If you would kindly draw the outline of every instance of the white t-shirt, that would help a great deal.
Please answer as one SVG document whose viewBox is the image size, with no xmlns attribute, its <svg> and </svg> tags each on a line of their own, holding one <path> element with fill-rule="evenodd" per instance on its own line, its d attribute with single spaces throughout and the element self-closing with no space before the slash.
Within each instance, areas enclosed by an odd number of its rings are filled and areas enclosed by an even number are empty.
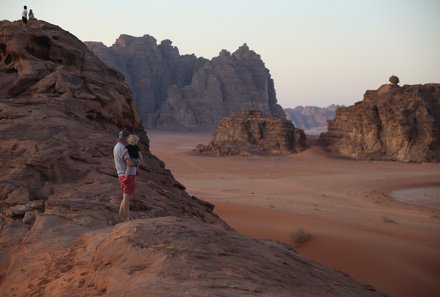
<svg viewBox="0 0 440 297">
<path fill-rule="evenodd" d="M 26 8 L 25 10 L 24 8 L 22 15 L 22 17 L 27 18 L 28 13 Z"/>
<path fill-rule="evenodd" d="M 127 170 L 127 165 L 126 160 L 131 158 L 128 154 L 129 153 L 123 154 L 125 149 L 125 145 L 119 142 L 115 145 L 113 152 L 114 156 L 115 167 L 117 171 L 118 176 L 125 176 L 126 168 Z M 129 175 L 136 175 L 136 167 L 130 167 L 129 170 Z"/>
</svg>

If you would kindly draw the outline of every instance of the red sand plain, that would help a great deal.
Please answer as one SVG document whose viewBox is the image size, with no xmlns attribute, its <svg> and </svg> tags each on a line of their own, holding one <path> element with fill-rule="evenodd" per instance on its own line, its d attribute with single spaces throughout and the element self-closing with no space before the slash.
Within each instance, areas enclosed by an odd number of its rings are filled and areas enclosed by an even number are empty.
<svg viewBox="0 0 440 297">
<path fill-rule="evenodd" d="M 248 236 L 275 240 L 290 244 L 290 232 L 302 227 L 312 234 L 311 240 L 296 248 L 299 253 L 325 265 L 347 273 L 358 281 L 371 284 L 377 289 L 389 293 L 391 297 L 440 297 L 440 164 L 425 164 L 350 160 L 330 158 L 321 148 L 315 147 L 299 154 L 283 156 L 220 157 L 204 156 L 192 151 L 198 143 L 207 144 L 211 138 L 209 134 L 172 133 L 152 131 L 148 133 L 152 153 L 161 158 L 177 179 L 186 186 L 189 193 L 216 205 L 215 212 L 237 231 Z"/>
</svg>

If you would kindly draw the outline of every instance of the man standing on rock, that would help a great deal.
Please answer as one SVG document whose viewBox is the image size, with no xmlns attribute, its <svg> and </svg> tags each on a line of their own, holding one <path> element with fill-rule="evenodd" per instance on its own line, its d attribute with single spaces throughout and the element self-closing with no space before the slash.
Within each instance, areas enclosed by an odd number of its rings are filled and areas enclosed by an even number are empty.
<svg viewBox="0 0 440 297">
<path fill-rule="evenodd" d="M 24 25 L 26 25 L 28 20 L 28 15 L 27 6 L 24 6 L 22 14 L 22 21 Z"/>
<path fill-rule="evenodd" d="M 132 160 L 128 154 L 124 154 L 125 147 L 127 143 L 127 139 L 130 134 L 126 129 L 122 129 L 119 133 L 118 143 L 114 147 L 113 153 L 114 155 L 114 160 L 119 180 L 120 187 L 123 193 L 123 198 L 120 205 L 119 213 L 121 221 L 125 221 L 130 219 L 129 214 L 129 208 L 130 196 L 135 194 L 136 165 L 138 165 Z M 127 177 L 126 174 L 127 166 L 129 171 Z"/>
</svg>

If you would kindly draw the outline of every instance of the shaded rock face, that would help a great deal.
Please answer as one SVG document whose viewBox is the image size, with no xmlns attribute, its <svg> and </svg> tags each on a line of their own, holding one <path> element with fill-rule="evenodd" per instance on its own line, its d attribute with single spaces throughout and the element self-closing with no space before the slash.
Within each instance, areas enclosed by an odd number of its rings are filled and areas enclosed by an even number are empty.
<svg viewBox="0 0 440 297">
<path fill-rule="evenodd" d="M 322 108 L 314 106 L 299 106 L 293 109 L 289 108 L 284 110 L 286 114 L 288 120 L 292 121 L 295 127 L 308 131 L 313 132 L 319 133 L 327 131 L 327 122 L 334 119 L 336 115 L 336 109 L 342 106 L 332 104 L 328 107 Z"/>
<path fill-rule="evenodd" d="M 223 296 L 246 296 L 256 293 L 261 296 L 307 296 L 311 294 L 331 296 L 382 296 L 370 287 L 357 283 L 344 274 L 325 268 L 298 255 L 292 250 L 278 243 L 248 239 L 236 233 L 212 212 L 214 206 L 187 194 L 183 185 L 176 181 L 161 161 L 150 153 L 148 138 L 132 105 L 130 92 L 120 76 L 105 66 L 76 38 L 60 28 L 41 21 L 31 21 L 26 28 L 19 22 L 0 22 L 0 82 L 3 94 L 0 98 L 0 160 L 3 168 L 0 174 L 0 296 Z M 125 127 L 141 137 L 140 145 L 145 161 L 137 178 L 137 193 L 131 200 L 131 212 L 136 220 L 115 225 L 121 196 L 111 153 L 120 127 Z M 49 40 L 45 54 L 29 53 L 29 49 L 35 47 L 34 39 Z"/>
<path fill-rule="evenodd" d="M 135 101 L 145 127 L 162 129 L 211 130 L 215 128 L 223 117 L 238 111 L 253 109 L 282 118 L 285 117 L 283 110 L 277 103 L 273 80 L 260 57 L 245 44 L 232 54 L 224 50 L 216 57 L 211 60 L 197 58 L 193 55 L 180 55 L 178 49 L 172 45 L 171 41 L 165 40 L 158 45 L 153 37 L 146 35 L 142 37 L 134 37 L 126 35 L 121 35 L 112 47 L 107 47 L 101 43 L 93 42 L 87 42 L 88 47 L 107 64 L 123 73 L 127 82 L 133 90 Z"/>
<path fill-rule="evenodd" d="M 214 133 L 211 142 L 206 146 L 200 145 L 195 148 L 200 152 L 212 151 L 221 156 L 236 155 L 263 154 L 287 154 L 301 151 L 305 149 L 305 135 L 303 131 L 295 128 L 290 121 L 263 114 L 261 111 L 242 111 L 225 118 L 221 121 Z"/>
<path fill-rule="evenodd" d="M 320 143 L 329 147 L 333 153 L 343 156 L 362 159 L 427 162 L 440 162 L 440 84 L 406 85 L 401 87 L 396 84 L 382 85 L 377 91 L 367 91 L 364 96 L 364 100 L 352 106 L 338 109 L 334 120 L 329 121 L 328 132 L 321 135 Z"/>
</svg>

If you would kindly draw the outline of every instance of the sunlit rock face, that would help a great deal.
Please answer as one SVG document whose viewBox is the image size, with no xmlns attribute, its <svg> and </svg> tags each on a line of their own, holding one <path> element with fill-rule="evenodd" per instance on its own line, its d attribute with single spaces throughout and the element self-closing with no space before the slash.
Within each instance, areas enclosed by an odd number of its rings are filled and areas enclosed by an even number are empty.
<svg viewBox="0 0 440 297">
<path fill-rule="evenodd" d="M 306 148 L 306 138 L 303 131 L 295 128 L 291 121 L 264 114 L 259 111 L 250 111 L 241 111 L 223 119 L 213 134 L 212 141 L 206 146 L 200 145 L 195 149 L 201 152 L 214 152 L 218 155 L 222 156 L 239 155 L 264 154 L 287 154 L 300 152 Z"/>
<path fill-rule="evenodd" d="M 363 159 L 406 161 L 425 162 L 440 162 L 440 84 L 410 85 L 398 86 L 398 77 L 392 76 L 390 80 L 391 84 L 382 85 L 378 90 L 366 92 L 363 100 L 350 107 L 340 108 L 336 111 L 336 118 L 328 123 L 328 133 L 323 133 L 320 140 L 323 145 L 328 146 L 334 154 L 342 156 Z"/>
</svg>

